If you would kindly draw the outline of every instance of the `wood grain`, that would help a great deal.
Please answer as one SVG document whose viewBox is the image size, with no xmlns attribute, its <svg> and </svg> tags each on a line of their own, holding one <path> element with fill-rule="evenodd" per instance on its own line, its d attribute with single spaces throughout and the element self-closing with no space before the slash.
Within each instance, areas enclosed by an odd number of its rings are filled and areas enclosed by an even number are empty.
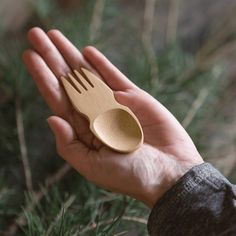
<svg viewBox="0 0 236 236">
<path fill-rule="evenodd" d="M 106 145 L 114 150 L 121 152 L 131 152 L 140 147 L 143 142 L 143 132 L 140 124 L 137 118 L 129 108 L 120 104 L 115 100 L 113 92 L 104 82 L 91 72 L 86 69 L 82 68 L 81 69 L 84 75 L 75 70 L 73 74 L 68 74 L 68 79 L 62 76 L 61 79 L 67 94 L 75 110 L 85 115 L 88 119 L 90 123 L 90 129 L 96 137 Z"/>
</svg>

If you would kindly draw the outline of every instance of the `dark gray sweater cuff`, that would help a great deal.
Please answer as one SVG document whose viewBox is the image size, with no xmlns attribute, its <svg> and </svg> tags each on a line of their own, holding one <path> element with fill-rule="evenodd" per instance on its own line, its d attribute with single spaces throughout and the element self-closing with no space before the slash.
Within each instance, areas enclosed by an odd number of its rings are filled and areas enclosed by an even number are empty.
<svg viewBox="0 0 236 236">
<path fill-rule="evenodd" d="M 224 201 L 228 186 L 230 195 L 233 196 L 234 192 L 232 191 L 230 182 L 218 171 L 208 163 L 204 163 L 194 167 L 186 173 L 183 177 L 179 179 L 177 183 L 162 196 L 153 208 L 148 221 L 148 230 L 150 235 L 206 235 L 207 231 L 211 232 L 217 229 L 204 229 L 203 224 L 207 227 L 215 227 L 218 219 L 224 210 Z M 209 225 L 206 226 L 208 221 Z"/>
</svg>

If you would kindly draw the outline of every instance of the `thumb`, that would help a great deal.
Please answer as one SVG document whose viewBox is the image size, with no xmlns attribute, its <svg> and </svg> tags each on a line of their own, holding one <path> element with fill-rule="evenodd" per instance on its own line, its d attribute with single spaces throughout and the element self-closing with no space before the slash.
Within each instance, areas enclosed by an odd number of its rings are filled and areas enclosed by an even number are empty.
<svg viewBox="0 0 236 236">
<path fill-rule="evenodd" d="M 57 150 L 58 154 L 74 168 L 83 175 L 85 176 L 88 174 L 89 170 L 89 160 L 88 156 L 89 150 L 87 146 L 85 145 L 77 138 L 75 133 L 72 127 L 68 122 L 61 118 L 56 116 L 52 116 L 47 119 L 47 121 L 51 129 L 54 134 L 56 141 Z"/>
<path fill-rule="evenodd" d="M 117 102 L 121 104 L 130 108 L 133 112 L 137 109 L 140 104 L 137 100 L 137 91 L 129 90 L 127 91 L 129 92 L 123 91 L 114 91 L 114 96 Z"/>
<path fill-rule="evenodd" d="M 130 89 L 126 91 L 115 91 L 114 94 L 115 98 L 119 103 L 128 107 L 132 110 L 137 117 L 138 119 L 143 121 L 143 125 L 153 123 L 153 124 L 159 122 L 169 123 L 170 121 L 172 124 L 175 119 L 173 116 L 163 105 L 150 95 L 144 91 L 140 89 Z M 173 123 L 176 124 L 176 121 Z"/>
<path fill-rule="evenodd" d="M 144 109 L 147 111 L 153 111 L 153 107 L 156 106 L 157 106 L 156 101 L 155 99 L 145 92 L 143 90 L 139 89 L 130 89 L 126 91 L 114 91 L 114 96 L 117 102 L 123 105 L 128 107 L 135 113 L 140 113 L 137 111 L 140 111 Z"/>
</svg>

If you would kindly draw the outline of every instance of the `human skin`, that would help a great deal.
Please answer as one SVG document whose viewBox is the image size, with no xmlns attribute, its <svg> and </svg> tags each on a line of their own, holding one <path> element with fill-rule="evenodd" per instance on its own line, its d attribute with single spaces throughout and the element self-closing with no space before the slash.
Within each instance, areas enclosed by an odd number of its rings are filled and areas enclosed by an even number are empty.
<svg viewBox="0 0 236 236">
<path fill-rule="evenodd" d="M 48 123 L 54 134 L 56 141 L 57 151 L 59 155 L 88 180 L 100 187 L 119 193 L 126 194 L 143 202 L 151 208 L 166 191 L 176 183 L 178 179 L 194 166 L 203 163 L 202 159 L 193 142 L 185 130 L 170 112 L 159 102 L 150 95 L 135 85 L 123 74 L 100 52 L 96 48 L 89 46 L 83 49 L 82 54 L 59 30 L 51 30 L 46 33 L 41 28 L 32 28 L 28 33 L 28 40 L 32 49 L 26 50 L 23 54 L 24 63 L 36 84 L 41 94 L 52 111 L 54 115 L 48 118 Z M 130 108 L 140 121 L 144 134 L 144 144 L 137 150 L 131 153 L 123 154 L 114 151 L 104 145 L 93 135 L 89 129 L 88 121 L 80 114 L 74 110 L 60 82 L 60 76 L 65 75 L 73 69 L 79 69 L 83 67 L 87 68 L 100 76 L 114 92 L 115 99 L 120 103 Z"/>
</svg>

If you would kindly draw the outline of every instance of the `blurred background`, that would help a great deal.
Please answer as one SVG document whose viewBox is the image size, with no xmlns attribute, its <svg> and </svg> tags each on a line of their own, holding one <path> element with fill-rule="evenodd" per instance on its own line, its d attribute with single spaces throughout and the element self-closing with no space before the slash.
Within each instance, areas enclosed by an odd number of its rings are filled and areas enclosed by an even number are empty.
<svg viewBox="0 0 236 236">
<path fill-rule="evenodd" d="M 51 114 L 26 71 L 21 60 L 22 51 L 28 47 L 26 40 L 26 33 L 31 26 L 39 26 L 46 30 L 53 28 L 60 29 L 77 47 L 82 48 L 90 43 L 98 48 L 134 82 L 158 99 L 174 114 L 187 130 L 193 139 L 205 160 L 211 163 L 223 172 L 232 182 L 236 182 L 236 54 L 236 0 L 138 0 L 130 1 L 120 0 L 114 1 L 96 0 L 39 0 L 35 1 L 25 0 L 0 0 L 0 155 L 0 235 L 147 235 L 146 227 L 149 211 L 143 204 L 124 196 L 114 194 L 98 188 L 86 181 L 59 158 L 55 151 L 55 144 L 45 119 Z"/>
</svg>

